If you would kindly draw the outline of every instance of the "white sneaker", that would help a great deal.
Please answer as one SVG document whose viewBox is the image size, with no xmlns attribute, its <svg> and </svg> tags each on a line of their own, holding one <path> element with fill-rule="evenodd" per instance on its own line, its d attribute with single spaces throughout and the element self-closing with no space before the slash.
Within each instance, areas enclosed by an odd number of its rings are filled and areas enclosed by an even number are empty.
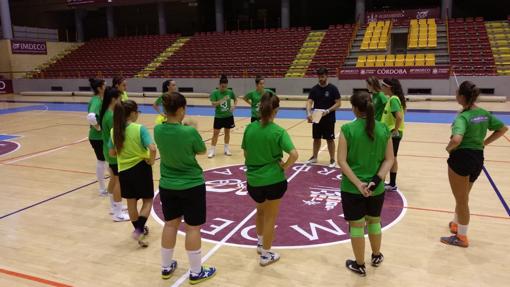
<svg viewBox="0 0 510 287">
<path fill-rule="evenodd" d="M 127 207 L 126 205 L 122 205 L 122 210 L 123 212 L 127 212 Z M 114 207 L 110 206 L 110 210 L 109 214 L 112 215 L 114 214 L 113 208 Z"/>
<path fill-rule="evenodd" d="M 224 147 L 224 154 L 227 156 L 232 156 L 232 154 L 229 148 L 230 147 Z"/>
<path fill-rule="evenodd" d="M 100 197 L 104 197 L 108 196 L 108 191 L 105 189 L 100 189 L 99 191 L 99 195 Z"/>
<path fill-rule="evenodd" d="M 215 155 L 215 150 L 214 149 L 210 149 L 208 154 L 208 158 L 213 158 Z"/>
<path fill-rule="evenodd" d="M 331 159 L 330 162 L 331 163 L 327 166 L 330 168 L 335 168 L 336 167 L 336 163 L 335 160 Z"/>
<path fill-rule="evenodd" d="M 317 158 L 313 157 L 310 158 L 310 159 L 305 162 L 308 164 L 312 164 L 317 163 Z"/>
<path fill-rule="evenodd" d="M 267 252 L 267 254 L 265 255 L 261 255 L 260 258 L 259 262 L 260 266 L 266 266 L 276 262 L 280 259 L 280 255 L 278 253 L 274 252 Z"/>
<path fill-rule="evenodd" d="M 120 213 L 116 215 L 112 215 L 112 220 L 115 222 L 121 222 L 128 221 L 130 220 L 129 215 L 128 213 L 123 211 L 123 212 Z"/>
</svg>

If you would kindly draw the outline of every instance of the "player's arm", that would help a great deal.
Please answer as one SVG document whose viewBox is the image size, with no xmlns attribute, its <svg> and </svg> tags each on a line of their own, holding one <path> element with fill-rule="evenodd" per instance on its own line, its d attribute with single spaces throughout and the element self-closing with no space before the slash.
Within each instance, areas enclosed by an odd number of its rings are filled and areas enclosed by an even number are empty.
<svg viewBox="0 0 510 287">
<path fill-rule="evenodd" d="M 283 170 L 285 170 L 292 166 L 297 160 L 299 156 L 299 155 L 296 149 L 294 148 L 289 153 L 288 152 L 289 156 L 285 162 L 280 162 L 280 165 Z"/>
<path fill-rule="evenodd" d="M 495 131 L 486 139 L 485 138 L 484 144 L 485 146 L 495 141 L 501 137 L 508 131 L 508 127 L 506 125 L 501 128 Z"/>
<path fill-rule="evenodd" d="M 461 143 L 463 139 L 463 135 L 459 134 L 454 134 L 456 135 L 452 135 L 448 144 L 446 148 L 447 152 L 450 153 L 458 147 Z"/>
<path fill-rule="evenodd" d="M 388 140 L 387 145 L 385 152 L 385 157 L 380 167 L 378 172 L 372 179 L 368 186 L 368 190 L 373 191 L 377 186 L 386 176 L 390 170 L 394 162 L 393 142 L 391 138 L 391 136 Z"/>
</svg>

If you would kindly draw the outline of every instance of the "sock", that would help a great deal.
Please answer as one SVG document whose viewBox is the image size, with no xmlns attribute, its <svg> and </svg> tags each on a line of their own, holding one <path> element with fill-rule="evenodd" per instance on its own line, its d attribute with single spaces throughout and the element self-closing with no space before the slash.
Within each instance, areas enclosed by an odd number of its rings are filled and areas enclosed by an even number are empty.
<svg viewBox="0 0 510 287">
<path fill-rule="evenodd" d="M 105 171 L 105 161 L 99 161 L 98 159 L 96 167 L 96 175 L 99 185 L 101 191 L 104 191 L 105 189 L 105 175 L 104 177 Z"/>
<path fill-rule="evenodd" d="M 258 241 L 258 245 L 263 245 L 263 236 L 261 235 L 257 235 Z"/>
<path fill-rule="evenodd" d="M 191 251 L 187 251 L 188 257 L 190 264 L 190 269 L 191 273 L 195 274 L 199 274 L 201 271 L 201 250 L 199 249 L 200 250 Z"/>
<path fill-rule="evenodd" d="M 135 221 L 131 221 L 132 224 L 135 230 L 137 227 L 137 220 Z"/>
<path fill-rule="evenodd" d="M 396 181 L 397 173 L 395 172 L 390 172 L 390 185 L 392 186 L 396 186 Z"/>
<path fill-rule="evenodd" d="M 139 231 L 143 232 L 144 228 L 145 225 L 147 221 L 147 217 L 141 216 L 139 216 L 137 221 L 138 223 L 137 227 Z"/>
<path fill-rule="evenodd" d="M 172 261 L 174 249 L 173 248 L 171 249 L 163 248 L 162 246 L 161 251 L 162 268 L 168 268 L 172 264 L 173 260 Z"/>
<path fill-rule="evenodd" d="M 114 210 L 115 203 L 113 197 L 113 193 L 108 193 L 110 204 L 110 206 L 112 210 L 113 212 Z"/>
<path fill-rule="evenodd" d="M 467 236 L 468 226 L 469 225 L 466 225 L 458 224 L 458 233 L 456 234 L 463 236 Z"/>
<path fill-rule="evenodd" d="M 224 144 L 224 149 L 229 149 L 229 144 Z"/>
<path fill-rule="evenodd" d="M 454 216 L 453 223 L 458 224 L 458 217 L 457 213 L 454 213 Z"/>
<path fill-rule="evenodd" d="M 210 149 L 210 151 L 215 151 L 215 146 L 211 146 Z"/>
<path fill-rule="evenodd" d="M 122 212 L 122 202 L 113 202 L 113 211 L 114 215 L 119 216 Z"/>
</svg>

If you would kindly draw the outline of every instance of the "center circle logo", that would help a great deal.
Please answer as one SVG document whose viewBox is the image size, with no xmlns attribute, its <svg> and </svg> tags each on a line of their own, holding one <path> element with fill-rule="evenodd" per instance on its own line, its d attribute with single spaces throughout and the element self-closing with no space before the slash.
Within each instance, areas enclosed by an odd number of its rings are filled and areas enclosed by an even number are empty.
<svg viewBox="0 0 510 287">
<path fill-rule="evenodd" d="M 340 169 L 316 165 L 295 164 L 292 168 L 287 171 L 288 187 L 280 206 L 280 212 L 277 219 L 273 247 L 278 248 L 300 248 L 338 244 L 349 240 L 348 224 L 343 217 L 340 192 L 339 188 L 342 177 Z M 207 191 L 207 220 L 201 230 L 203 239 L 212 242 L 223 242 L 227 245 L 247 247 L 254 247 L 257 241 L 255 226 L 255 203 L 248 194 L 244 165 L 235 165 L 216 168 L 205 171 L 205 175 Z M 406 198 L 399 192 L 386 192 L 381 218 L 382 226 L 384 230 L 397 223 L 405 214 Z M 153 217 L 163 225 L 164 219 L 158 192 L 155 199 L 153 209 Z M 185 228 L 181 224 L 181 231 Z"/>
</svg>

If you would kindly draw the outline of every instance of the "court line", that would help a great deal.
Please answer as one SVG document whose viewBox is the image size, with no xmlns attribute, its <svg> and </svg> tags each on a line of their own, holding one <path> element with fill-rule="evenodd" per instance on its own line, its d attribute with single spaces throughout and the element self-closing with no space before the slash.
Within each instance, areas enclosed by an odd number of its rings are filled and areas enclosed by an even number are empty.
<svg viewBox="0 0 510 287">
<path fill-rule="evenodd" d="M 510 142 L 510 138 L 505 135 L 503 135 L 505 139 L 509 142 Z"/>
<path fill-rule="evenodd" d="M 0 269 L 0 273 L 1 273 L 15 277 L 32 281 L 50 286 L 59 287 L 72 287 L 72 285 L 69 285 L 49 280 L 34 276 L 26 274 L 8 270 L 1 268 Z"/>
<path fill-rule="evenodd" d="M 503 197 L 495 183 L 489 173 L 485 166 L 483 166 L 483 170 L 490 183 L 499 199 L 504 208 L 510 218 L 510 209 L 508 205 Z"/>
<path fill-rule="evenodd" d="M 79 144 L 89 139 L 87 137 L 80 140 L 71 143 L 56 147 L 36 152 L 30 153 L 16 157 L 15 157 L 1 161 L 0 162 L 1 163 L 9 164 L 17 162 L 36 157 L 54 152 L 68 147 L 74 145 Z"/>
<path fill-rule="evenodd" d="M 66 172 L 84 174 L 93 175 L 97 174 L 95 172 L 91 172 L 81 171 L 76 170 L 64 169 L 48 167 L 35 166 L 19 164 L 11 163 L 12 164 L 6 163 L 0 163 L 0 165 L 11 166 L 22 167 L 29 168 L 33 168 L 46 170 L 59 171 Z"/>
<path fill-rule="evenodd" d="M 433 212 L 444 213 L 453 214 L 456 212 L 449 210 L 440 209 L 432 208 L 426 208 L 409 206 L 391 205 L 385 204 L 385 207 L 392 208 L 403 208 L 413 210 L 422 211 Z M 502 219 L 506 220 L 510 220 L 510 217 L 505 216 L 501 216 L 485 214 L 474 213 L 470 213 L 471 216 L 473 216 L 485 218 Z"/>
</svg>

